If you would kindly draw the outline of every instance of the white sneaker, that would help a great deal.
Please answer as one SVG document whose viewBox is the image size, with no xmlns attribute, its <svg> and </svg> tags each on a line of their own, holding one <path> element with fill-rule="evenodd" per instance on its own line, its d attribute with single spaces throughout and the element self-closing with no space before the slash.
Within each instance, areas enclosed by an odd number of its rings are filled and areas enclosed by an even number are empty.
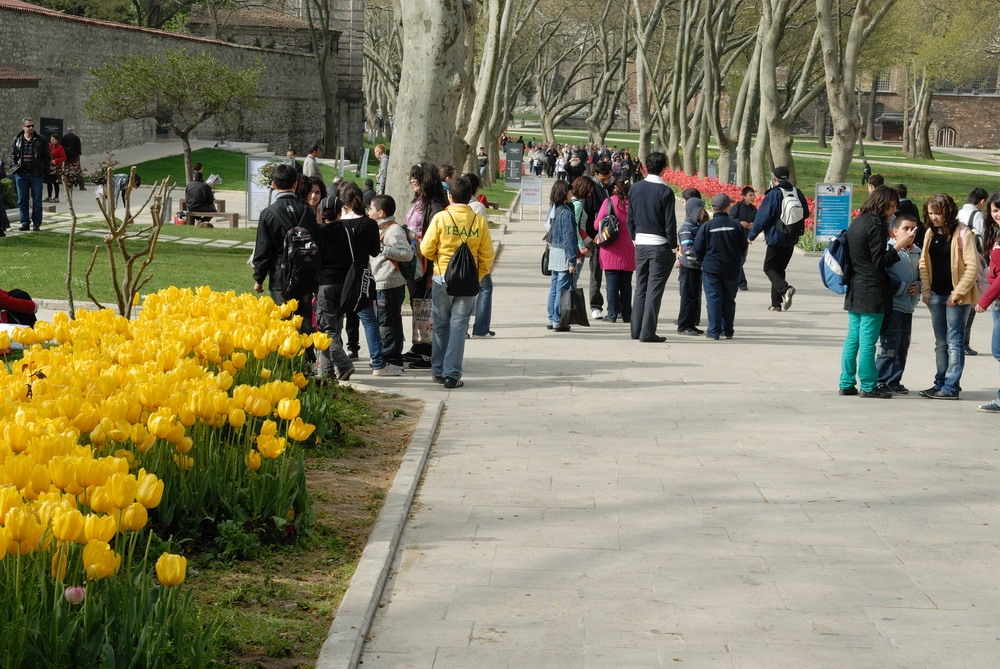
<svg viewBox="0 0 1000 669">
<path fill-rule="evenodd" d="M 602 310 L 598 308 L 594 308 L 596 309 L 592 309 L 591 316 L 594 319 L 600 319 L 602 314 Z"/>
<path fill-rule="evenodd" d="M 398 376 L 402 374 L 402 369 L 391 365 L 384 366 L 386 367 L 373 370 L 372 374 L 379 377 L 386 376 Z"/>
</svg>

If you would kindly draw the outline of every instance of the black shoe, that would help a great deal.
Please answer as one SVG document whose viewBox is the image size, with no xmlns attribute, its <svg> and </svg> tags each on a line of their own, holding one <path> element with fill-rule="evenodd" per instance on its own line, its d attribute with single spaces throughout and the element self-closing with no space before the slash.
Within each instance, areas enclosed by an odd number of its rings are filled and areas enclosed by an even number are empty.
<svg viewBox="0 0 1000 669">
<path fill-rule="evenodd" d="M 743 284 L 738 287 L 740 291 L 748 291 L 748 286 L 747 284 Z"/>
<path fill-rule="evenodd" d="M 924 390 L 918 391 L 918 395 L 922 397 L 932 399 L 936 396 L 939 391 L 937 388 L 932 387 Z"/>
<path fill-rule="evenodd" d="M 359 357 L 359 351 L 355 350 L 353 350 L 349 352 L 348 357 L 351 359 L 358 359 Z"/>
<path fill-rule="evenodd" d="M 978 352 L 970 347 L 966 346 L 965 349 L 965 355 L 968 356 L 977 356 Z"/>
<path fill-rule="evenodd" d="M 0 237 L 6 237 L 6 235 L 1 226 L 0 229 Z"/>
<path fill-rule="evenodd" d="M 784 294 L 782 298 L 782 308 L 784 311 L 788 311 L 792 304 L 792 299 L 796 292 L 794 287 L 789 285 Z"/>
<path fill-rule="evenodd" d="M 704 336 L 708 339 L 717 341 L 719 340 L 719 336 L 715 335 L 707 334 Z"/>
<path fill-rule="evenodd" d="M 554 326 L 550 323 L 546 325 L 546 329 L 549 330 L 553 330 L 554 328 Z"/>
<path fill-rule="evenodd" d="M 644 343 L 661 343 L 666 341 L 666 338 L 664 336 L 656 335 L 652 335 L 643 339 L 639 340 Z"/>
<path fill-rule="evenodd" d="M 889 399 L 893 396 L 890 391 L 882 389 L 885 387 L 877 387 L 871 391 L 861 390 L 858 397 L 865 398 Z"/>
<path fill-rule="evenodd" d="M 21 227 L 20 225 L 19 231 L 23 231 L 22 232 L 31 230 L 30 229 L 30 225 L 22 225 Z"/>
<path fill-rule="evenodd" d="M 435 383 L 443 384 L 445 381 L 445 377 L 436 375 L 433 375 L 432 378 Z"/>
<path fill-rule="evenodd" d="M 429 360 L 422 360 L 418 362 L 413 362 L 409 363 L 408 367 L 412 369 L 429 369 L 433 366 Z"/>
<path fill-rule="evenodd" d="M 32 230 L 35 231 L 40 231 L 40 226 L 33 226 Z"/>
<path fill-rule="evenodd" d="M 892 383 L 894 384 L 889 384 L 888 389 L 895 394 L 899 394 L 901 395 L 910 393 L 908 389 L 900 383 Z"/>
<path fill-rule="evenodd" d="M 841 396 L 855 396 L 859 394 L 859 392 L 857 388 L 853 386 L 846 388 L 840 388 L 837 393 Z"/>
<path fill-rule="evenodd" d="M 345 382 L 351 378 L 355 371 L 355 368 L 352 367 L 337 373 L 336 379 L 340 382 Z"/>
<path fill-rule="evenodd" d="M 694 328 L 686 328 L 688 329 L 678 330 L 678 334 L 690 336 L 699 336 L 701 333 Z"/>
<path fill-rule="evenodd" d="M 930 399 L 945 400 L 958 400 L 960 396 L 956 393 L 950 393 L 942 390 L 938 390 L 934 395 L 929 397 Z"/>
<path fill-rule="evenodd" d="M 443 386 L 448 389 L 452 389 L 459 388 L 464 386 L 464 382 L 462 380 L 451 377 L 445 377 L 443 381 Z"/>
<path fill-rule="evenodd" d="M 571 327 L 569 326 L 559 326 L 554 328 L 555 333 L 556 332 L 567 332 L 571 331 Z"/>
<path fill-rule="evenodd" d="M 424 360 L 426 356 L 410 351 L 408 351 L 402 354 L 402 358 L 404 362 L 420 362 Z"/>
</svg>

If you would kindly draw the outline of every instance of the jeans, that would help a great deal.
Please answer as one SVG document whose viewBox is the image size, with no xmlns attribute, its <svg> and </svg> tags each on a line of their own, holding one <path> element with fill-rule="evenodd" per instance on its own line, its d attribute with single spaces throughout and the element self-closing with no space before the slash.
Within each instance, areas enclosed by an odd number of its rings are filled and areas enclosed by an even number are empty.
<svg viewBox="0 0 1000 669">
<path fill-rule="evenodd" d="M 448 295 L 445 284 L 435 282 L 432 287 L 432 312 L 433 318 L 431 367 L 433 375 L 461 379 L 466 335 L 470 318 L 475 308 L 476 296 L 464 296 L 460 297 Z"/>
<path fill-rule="evenodd" d="M 15 173 L 14 178 L 20 215 L 20 224 L 22 228 L 28 228 L 32 223 L 35 228 L 40 228 L 42 220 L 42 203 L 43 177 L 30 174 Z M 29 196 L 30 198 L 30 215 L 29 219 Z"/>
<path fill-rule="evenodd" d="M 884 313 L 862 313 L 848 312 L 848 329 L 842 350 L 840 389 L 854 388 L 856 376 L 860 383 L 861 391 L 873 392 L 878 383 L 878 375 L 875 359 L 875 352 Z"/>
<path fill-rule="evenodd" d="M 405 286 L 401 286 L 394 288 L 377 291 L 377 314 L 382 353 L 386 363 L 396 366 L 403 366 L 402 354 L 404 338 L 403 320 L 401 314 L 402 305 L 405 298 Z"/>
<path fill-rule="evenodd" d="M 492 308 L 493 283 L 491 274 L 486 274 L 480 281 L 480 287 L 478 295 L 476 296 L 475 317 L 472 334 L 478 336 L 484 336 L 488 335 L 490 331 Z"/>
<path fill-rule="evenodd" d="M 675 253 L 665 244 L 660 245 L 636 245 L 636 285 L 633 303 L 631 326 L 631 338 L 636 339 L 646 339 L 655 336 L 662 297 L 675 260 Z"/>
<path fill-rule="evenodd" d="M 369 350 L 370 364 L 374 370 L 385 368 L 386 364 L 383 355 L 379 330 L 379 323 L 374 308 L 370 306 L 362 311 L 357 312 L 357 316 L 360 324 L 364 329 L 367 345 Z"/>
<path fill-rule="evenodd" d="M 682 265 L 679 269 L 678 279 L 680 300 L 677 321 L 677 328 L 678 332 L 692 329 L 696 327 L 700 321 L 701 311 L 702 278 L 701 269 L 694 269 Z"/>
<path fill-rule="evenodd" d="M 931 292 L 928 306 L 935 338 L 935 353 L 936 371 L 934 381 L 934 388 L 952 394 L 957 394 L 961 391 L 960 382 L 965 362 L 965 331 L 970 305 L 947 306 L 948 296 Z"/>
<path fill-rule="evenodd" d="M 560 297 L 563 291 L 573 287 L 573 275 L 566 271 L 553 271 L 551 277 L 550 293 L 548 299 L 548 322 L 554 327 L 558 327 L 561 317 Z"/>
<path fill-rule="evenodd" d="M 706 299 L 708 319 L 707 337 L 716 338 L 721 336 L 730 337 L 734 336 L 734 323 L 736 308 L 736 295 L 738 291 L 738 273 L 726 274 L 701 272 Z"/>
<path fill-rule="evenodd" d="M 991 346 L 991 352 L 995 360 L 1000 361 L 1000 310 L 991 307 L 989 310 L 993 318 L 993 326 Z M 997 390 L 997 402 L 1000 403 L 1000 389 Z"/>
<path fill-rule="evenodd" d="M 589 280 L 589 301 L 591 309 L 602 309 L 604 305 L 604 299 L 601 292 L 602 276 L 602 270 L 600 262 L 600 249 L 596 245 L 590 244 L 591 254 L 589 258 L 590 279 Z"/>
<path fill-rule="evenodd" d="M 607 318 L 612 319 L 622 318 L 623 322 L 630 323 L 632 312 L 632 278 L 633 272 L 624 270 L 605 270 L 607 298 Z"/>
<path fill-rule="evenodd" d="M 763 266 L 763 270 L 771 283 L 771 306 L 781 309 L 782 299 L 789 286 L 786 280 L 786 270 L 794 251 L 794 246 L 782 247 L 767 245 Z"/>
<path fill-rule="evenodd" d="M 340 310 L 340 300 L 344 285 L 320 285 L 317 294 L 317 325 L 320 331 L 325 333 L 331 338 L 331 345 L 324 351 L 320 351 L 320 376 L 325 377 L 332 377 L 336 373 L 342 373 L 353 368 L 353 364 L 344 350 L 342 334 L 344 315 Z"/>
<path fill-rule="evenodd" d="M 881 334 L 879 340 L 879 351 L 875 361 L 878 373 L 878 385 L 900 384 L 906 364 L 911 338 L 913 314 L 899 311 L 893 310 L 888 313 L 883 322 Z"/>
</svg>

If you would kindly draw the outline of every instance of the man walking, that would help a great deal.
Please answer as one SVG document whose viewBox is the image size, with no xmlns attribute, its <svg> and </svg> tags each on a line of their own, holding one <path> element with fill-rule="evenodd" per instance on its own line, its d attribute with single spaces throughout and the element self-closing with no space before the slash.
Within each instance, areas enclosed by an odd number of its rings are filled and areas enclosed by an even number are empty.
<svg viewBox="0 0 1000 669">
<path fill-rule="evenodd" d="M 767 246 L 763 267 L 763 271 L 771 282 L 771 302 L 770 311 L 787 311 L 791 306 L 795 290 L 786 280 L 786 271 L 799 237 L 794 235 L 784 234 L 779 230 L 779 225 L 782 221 L 782 211 L 791 208 L 785 204 L 785 198 L 795 196 L 801 205 L 803 221 L 809 217 L 810 213 L 806 199 L 802 192 L 789 182 L 789 169 L 784 166 L 776 166 L 771 175 L 771 188 L 767 190 L 756 215 L 749 236 L 751 242 L 763 232 Z M 788 224 L 802 222 L 800 221 L 787 221 Z"/>
<path fill-rule="evenodd" d="M 36 231 L 40 230 L 42 219 L 42 189 L 44 178 L 48 171 L 51 159 L 48 148 L 48 142 L 35 132 L 35 124 L 32 118 L 24 118 L 22 124 L 22 131 L 15 137 L 11 151 L 11 172 L 14 177 L 20 215 L 20 231 L 27 231 L 32 228 Z M 30 202 L 30 219 L 29 216 L 29 200 Z"/>
<path fill-rule="evenodd" d="M 651 152 L 646 159 L 647 177 L 633 185 L 629 192 L 627 224 L 630 236 L 635 244 L 636 264 L 636 283 L 630 327 L 632 339 L 652 343 L 665 341 L 665 337 L 656 334 L 657 322 L 664 289 L 675 260 L 677 244 L 677 226 L 675 214 L 675 199 L 672 189 L 665 184 L 662 177 L 667 168 L 666 155 L 661 152 Z"/>
</svg>

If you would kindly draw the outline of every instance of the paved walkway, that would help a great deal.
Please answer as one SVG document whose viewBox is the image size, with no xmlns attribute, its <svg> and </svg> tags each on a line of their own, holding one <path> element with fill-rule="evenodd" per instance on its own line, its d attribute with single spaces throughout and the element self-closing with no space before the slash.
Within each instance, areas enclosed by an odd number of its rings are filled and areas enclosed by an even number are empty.
<svg viewBox="0 0 1000 669">
<path fill-rule="evenodd" d="M 961 402 L 922 400 L 914 391 L 931 385 L 934 343 L 926 310 L 918 310 L 906 382 L 915 393 L 887 401 L 836 396 L 840 349 L 846 322 L 841 300 L 818 285 L 815 257 L 794 256 L 789 277 L 798 290 L 791 312 L 767 312 L 762 243 L 752 245 L 747 265 L 751 291 L 739 293 L 735 340 L 718 342 L 675 335 L 670 324 L 678 307 L 676 275 L 669 282 L 660 321 L 667 344 L 633 343 L 624 324 L 599 323 L 564 334 L 544 330 L 548 280 L 539 274 L 541 225 L 532 220 L 511 223 L 495 274 L 494 339 L 467 342 L 464 388 L 447 392 L 419 371 L 397 379 L 363 379 L 368 385 L 446 400 L 446 408 L 383 600 L 362 655 L 364 669 L 763 668 L 806 667 L 899 669 L 996 666 L 1000 612 L 996 567 L 1000 564 L 999 419 L 974 410 L 992 398 L 998 383 L 997 364 L 987 354 L 968 359 Z M 990 320 L 982 315 L 974 324 L 973 347 L 989 351 Z"/>
</svg>

